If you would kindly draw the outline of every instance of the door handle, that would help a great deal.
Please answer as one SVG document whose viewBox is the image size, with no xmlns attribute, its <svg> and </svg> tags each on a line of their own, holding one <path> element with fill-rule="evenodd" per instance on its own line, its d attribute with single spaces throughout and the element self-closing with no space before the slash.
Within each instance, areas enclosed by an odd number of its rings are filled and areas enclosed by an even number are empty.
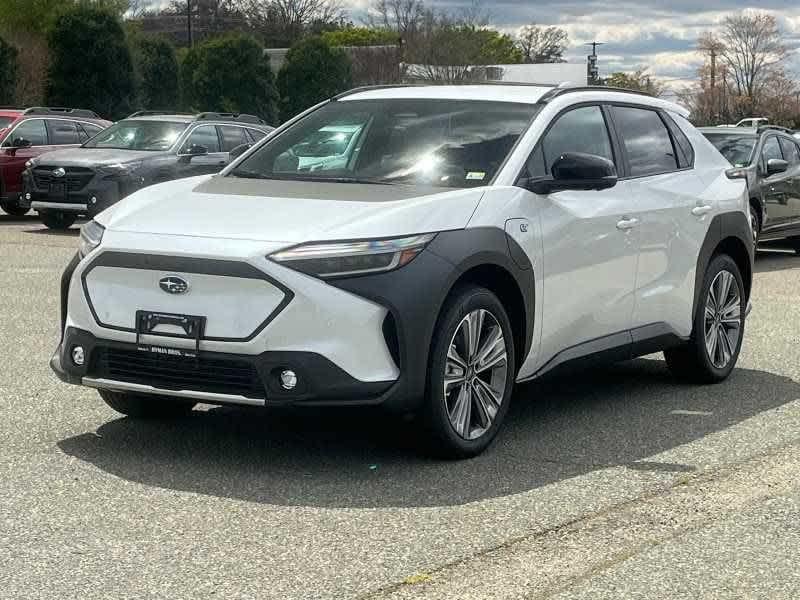
<svg viewBox="0 0 800 600">
<path fill-rule="evenodd" d="M 627 218 L 623 217 L 620 221 L 618 221 L 616 225 L 617 229 L 622 230 L 629 230 L 635 227 L 639 223 L 638 219 L 634 218 Z"/>
<path fill-rule="evenodd" d="M 703 205 L 695 207 L 691 210 L 692 214 L 696 216 L 702 216 L 710 212 L 713 208 L 709 205 Z"/>
</svg>

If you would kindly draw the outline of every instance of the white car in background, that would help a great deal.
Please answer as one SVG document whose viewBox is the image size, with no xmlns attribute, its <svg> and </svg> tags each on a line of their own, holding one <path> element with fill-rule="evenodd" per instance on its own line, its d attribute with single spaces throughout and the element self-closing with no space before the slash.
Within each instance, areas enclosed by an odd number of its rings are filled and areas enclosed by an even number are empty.
<svg viewBox="0 0 800 600">
<path fill-rule="evenodd" d="M 64 274 L 62 339 L 50 365 L 63 381 L 95 388 L 109 405 L 125 415 L 147 417 L 189 413 L 196 402 L 264 406 L 311 405 L 379 405 L 398 413 L 416 415 L 435 452 L 453 457 L 474 456 L 491 444 L 507 413 L 515 384 L 563 369 L 664 351 L 669 368 L 678 376 L 701 382 L 720 382 L 734 369 L 742 342 L 752 278 L 753 248 L 745 183 L 706 139 L 686 120 L 684 109 L 661 99 L 618 90 L 527 85 L 469 85 L 360 89 L 318 105 L 276 131 L 219 174 L 169 182 L 142 190 L 102 213 L 82 229 L 80 251 Z M 341 158 L 309 170 L 297 158 L 312 140 L 343 132 L 342 122 L 354 129 Z"/>
</svg>

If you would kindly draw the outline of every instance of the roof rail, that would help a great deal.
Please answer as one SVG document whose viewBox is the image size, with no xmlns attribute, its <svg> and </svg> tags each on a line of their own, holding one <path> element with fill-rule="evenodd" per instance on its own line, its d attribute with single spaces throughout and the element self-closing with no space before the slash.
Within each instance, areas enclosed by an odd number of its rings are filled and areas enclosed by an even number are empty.
<svg viewBox="0 0 800 600">
<path fill-rule="evenodd" d="M 23 115 L 41 115 L 64 116 L 91 118 L 101 118 L 98 114 L 91 110 L 60 107 L 30 107 L 23 111 Z"/>
<path fill-rule="evenodd" d="M 762 133 L 764 131 L 768 130 L 772 130 L 781 131 L 787 133 L 794 133 L 794 130 L 786 127 L 775 125 L 761 125 L 756 128 L 758 133 Z M 741 129 L 743 128 L 738 128 Z"/>
<path fill-rule="evenodd" d="M 265 124 L 265 121 L 259 117 L 254 115 L 242 113 L 230 113 L 208 112 L 203 112 L 196 116 L 195 121 L 210 120 L 245 123 L 258 124 Z"/>
<path fill-rule="evenodd" d="M 571 86 L 563 84 L 559 84 L 559 86 L 555 87 L 544 95 L 540 100 L 542 102 L 548 102 L 559 96 L 569 93 L 592 91 L 603 91 L 618 92 L 654 98 L 652 94 L 643 91 L 633 90 L 625 88 L 602 86 Z"/>
<path fill-rule="evenodd" d="M 428 83 L 385 84 L 362 86 L 351 89 L 336 95 L 330 99 L 334 101 L 355 94 L 370 91 L 386 89 L 405 88 L 436 87 L 440 87 L 445 85 L 454 86 L 466 85 L 475 86 L 505 86 L 528 87 L 537 87 L 554 88 L 554 84 L 537 83 L 502 81 L 464 81 L 453 83 L 432 81 Z"/>
<path fill-rule="evenodd" d="M 194 113 L 189 113 L 173 111 L 151 110 L 141 110 L 133 113 L 127 117 L 128 119 L 136 117 L 149 116 L 176 115 L 194 116 Z"/>
</svg>

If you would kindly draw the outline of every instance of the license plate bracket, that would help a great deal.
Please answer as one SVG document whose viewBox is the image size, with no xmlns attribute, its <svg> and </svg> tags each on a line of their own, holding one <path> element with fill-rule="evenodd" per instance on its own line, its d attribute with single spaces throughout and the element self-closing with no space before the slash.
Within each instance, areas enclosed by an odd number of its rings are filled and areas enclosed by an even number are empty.
<svg viewBox="0 0 800 600">
<path fill-rule="evenodd" d="M 138 347 L 141 335 L 151 335 L 195 340 L 195 352 L 199 352 L 199 345 L 205 331 L 206 317 L 202 316 L 176 314 L 170 313 L 145 311 L 139 310 L 136 314 L 136 343 Z M 154 331 L 159 325 L 169 325 L 181 328 L 184 333 L 166 333 Z"/>
<path fill-rule="evenodd" d="M 49 188 L 49 195 L 60 200 L 66 198 L 66 184 L 63 182 L 59 182 L 55 183 L 50 183 Z"/>
</svg>

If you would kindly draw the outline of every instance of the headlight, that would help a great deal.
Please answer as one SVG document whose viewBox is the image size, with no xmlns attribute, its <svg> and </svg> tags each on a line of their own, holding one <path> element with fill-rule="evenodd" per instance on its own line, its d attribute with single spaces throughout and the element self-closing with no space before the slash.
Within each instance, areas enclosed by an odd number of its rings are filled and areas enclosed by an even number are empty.
<svg viewBox="0 0 800 600">
<path fill-rule="evenodd" d="M 134 161 L 136 162 L 119 163 L 99 166 L 95 169 L 98 174 L 102 176 L 124 176 L 134 172 L 140 168 L 142 164 L 142 161 Z"/>
<path fill-rule="evenodd" d="M 303 244 L 272 254 L 267 258 L 291 268 L 307 274 L 325 278 L 386 272 L 404 266 L 413 260 L 435 237 L 435 233 L 392 239 Z"/>
<path fill-rule="evenodd" d="M 79 250 L 79 256 L 82 258 L 98 247 L 100 245 L 105 229 L 102 225 L 93 220 L 84 225 L 81 229 L 80 233 Z"/>
</svg>

